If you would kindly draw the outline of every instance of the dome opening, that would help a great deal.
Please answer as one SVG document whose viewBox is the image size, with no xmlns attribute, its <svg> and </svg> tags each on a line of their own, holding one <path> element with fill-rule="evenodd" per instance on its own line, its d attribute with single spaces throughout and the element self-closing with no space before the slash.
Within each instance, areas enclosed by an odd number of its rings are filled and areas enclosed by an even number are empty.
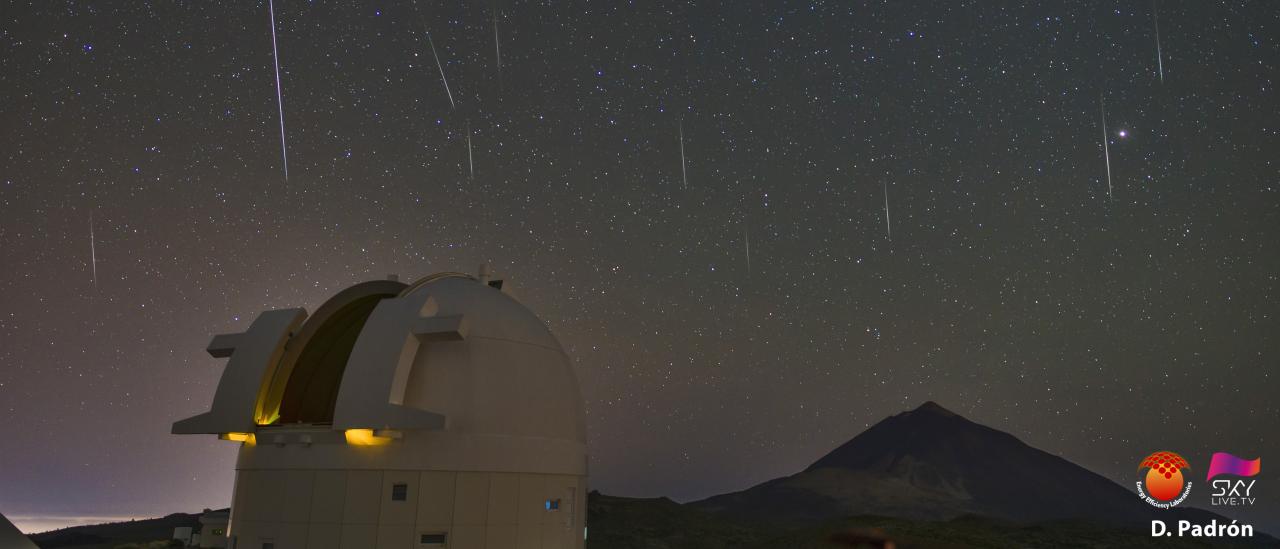
<svg viewBox="0 0 1280 549">
<path fill-rule="evenodd" d="M 382 299 L 395 297 L 406 285 L 393 281 L 372 281 L 353 286 L 334 296 L 309 317 L 289 343 L 270 383 L 262 388 L 257 413 L 257 423 L 261 425 L 331 424 L 340 386 L 347 363 L 357 339 L 369 317 Z"/>
<path fill-rule="evenodd" d="M 333 315 L 325 320 L 303 348 L 291 372 L 280 403 L 278 424 L 308 423 L 313 424 L 332 423 L 339 387 L 346 364 L 356 340 L 369 316 L 381 299 L 388 296 L 374 295 L 361 298 L 346 305 Z"/>
</svg>

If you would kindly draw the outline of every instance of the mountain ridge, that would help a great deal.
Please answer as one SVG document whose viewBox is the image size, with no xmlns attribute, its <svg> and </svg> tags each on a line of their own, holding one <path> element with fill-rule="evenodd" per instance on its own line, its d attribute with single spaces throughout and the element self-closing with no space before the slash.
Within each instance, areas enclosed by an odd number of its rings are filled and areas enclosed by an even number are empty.
<svg viewBox="0 0 1280 549">
<path fill-rule="evenodd" d="M 950 520 L 970 514 L 1023 523 L 1059 520 L 1083 520 L 1142 528 L 1153 518 L 1175 519 L 1193 516 L 1206 521 L 1215 514 L 1193 509 L 1158 510 L 1142 502 L 1137 494 L 1096 473 L 1062 458 L 1031 446 L 1011 434 L 972 421 L 930 400 L 914 409 L 891 415 L 819 458 L 800 472 L 741 490 L 689 503 L 696 508 L 750 519 L 815 520 L 846 516 L 877 515 L 917 520 Z"/>
</svg>

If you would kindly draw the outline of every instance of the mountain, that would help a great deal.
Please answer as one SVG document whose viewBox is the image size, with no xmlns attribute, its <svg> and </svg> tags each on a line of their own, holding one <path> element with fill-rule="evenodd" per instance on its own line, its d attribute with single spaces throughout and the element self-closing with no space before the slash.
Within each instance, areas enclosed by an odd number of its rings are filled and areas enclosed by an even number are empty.
<svg viewBox="0 0 1280 549">
<path fill-rule="evenodd" d="M 1068 461 L 1025 444 L 1012 435 L 973 422 L 930 401 L 915 409 L 887 418 L 821 458 L 797 474 L 767 482 L 739 492 L 712 497 L 692 504 L 699 509 L 753 519 L 819 519 L 865 515 L 874 515 L 923 520 L 949 520 L 969 514 L 1022 523 L 1074 519 L 1140 527 L 1160 511 L 1140 501 L 1135 493 L 1101 476 Z M 1193 515 L 1206 520 L 1210 515 L 1204 512 L 1178 509 L 1164 512 L 1162 519 Z"/>
<path fill-rule="evenodd" d="M 40 547 L 46 549 L 52 548 L 71 547 L 78 549 L 111 549 L 128 544 L 144 544 L 152 542 L 169 542 L 176 527 L 198 527 L 200 514 L 173 513 L 164 517 L 103 524 L 70 527 L 31 535 L 31 539 Z"/>
<path fill-rule="evenodd" d="M 1209 545 L 1202 540 L 1152 539 L 1148 532 L 1075 522 L 1040 523 L 1023 525 L 969 515 L 948 521 L 922 521 L 869 516 L 849 517 L 784 526 L 758 521 L 743 520 L 682 505 L 665 498 L 627 498 L 591 492 L 588 498 L 589 534 L 585 549 L 833 549 L 841 546 L 830 542 L 851 534 L 892 540 L 898 549 L 963 549 L 977 547 L 1051 547 L 1080 546 L 1080 540 L 1089 540 L 1092 547 L 1122 547 L 1128 549 L 1204 548 Z M 1256 544 L 1219 543 L 1225 547 L 1249 547 L 1257 545 Z"/>
</svg>

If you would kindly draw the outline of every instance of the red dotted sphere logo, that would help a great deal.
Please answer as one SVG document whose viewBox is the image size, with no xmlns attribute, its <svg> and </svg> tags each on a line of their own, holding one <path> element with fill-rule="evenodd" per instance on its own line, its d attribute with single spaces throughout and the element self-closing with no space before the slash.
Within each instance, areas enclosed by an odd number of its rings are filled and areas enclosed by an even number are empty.
<svg viewBox="0 0 1280 549">
<path fill-rule="evenodd" d="M 1171 501 L 1181 493 L 1185 482 L 1182 471 L 1189 468 L 1187 461 L 1177 453 L 1166 451 L 1159 451 L 1148 456 L 1141 461 L 1139 467 L 1139 474 L 1145 468 L 1147 472 L 1144 481 L 1148 494 L 1153 498 L 1159 501 L 1166 502 Z"/>
</svg>

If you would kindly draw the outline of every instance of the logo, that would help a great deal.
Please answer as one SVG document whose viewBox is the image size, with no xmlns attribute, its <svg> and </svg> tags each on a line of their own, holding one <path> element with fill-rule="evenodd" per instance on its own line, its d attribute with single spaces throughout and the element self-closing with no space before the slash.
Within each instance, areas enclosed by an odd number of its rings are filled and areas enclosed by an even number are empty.
<svg viewBox="0 0 1280 549">
<path fill-rule="evenodd" d="M 1254 477 L 1260 473 L 1260 458 L 1246 460 L 1224 452 L 1213 453 L 1206 480 L 1212 485 L 1211 504 L 1215 506 L 1251 506 L 1257 499 L 1250 494 L 1257 479 L 1233 478 L 1215 479 L 1220 476 L 1243 477 Z"/>
<path fill-rule="evenodd" d="M 1185 479 L 1182 470 L 1191 468 L 1188 462 L 1177 453 L 1166 451 L 1158 451 L 1144 458 L 1139 464 L 1138 473 L 1146 472 L 1142 480 L 1137 482 L 1138 495 L 1146 502 L 1158 508 L 1170 508 L 1183 502 L 1189 494 L 1192 484 Z"/>
</svg>

